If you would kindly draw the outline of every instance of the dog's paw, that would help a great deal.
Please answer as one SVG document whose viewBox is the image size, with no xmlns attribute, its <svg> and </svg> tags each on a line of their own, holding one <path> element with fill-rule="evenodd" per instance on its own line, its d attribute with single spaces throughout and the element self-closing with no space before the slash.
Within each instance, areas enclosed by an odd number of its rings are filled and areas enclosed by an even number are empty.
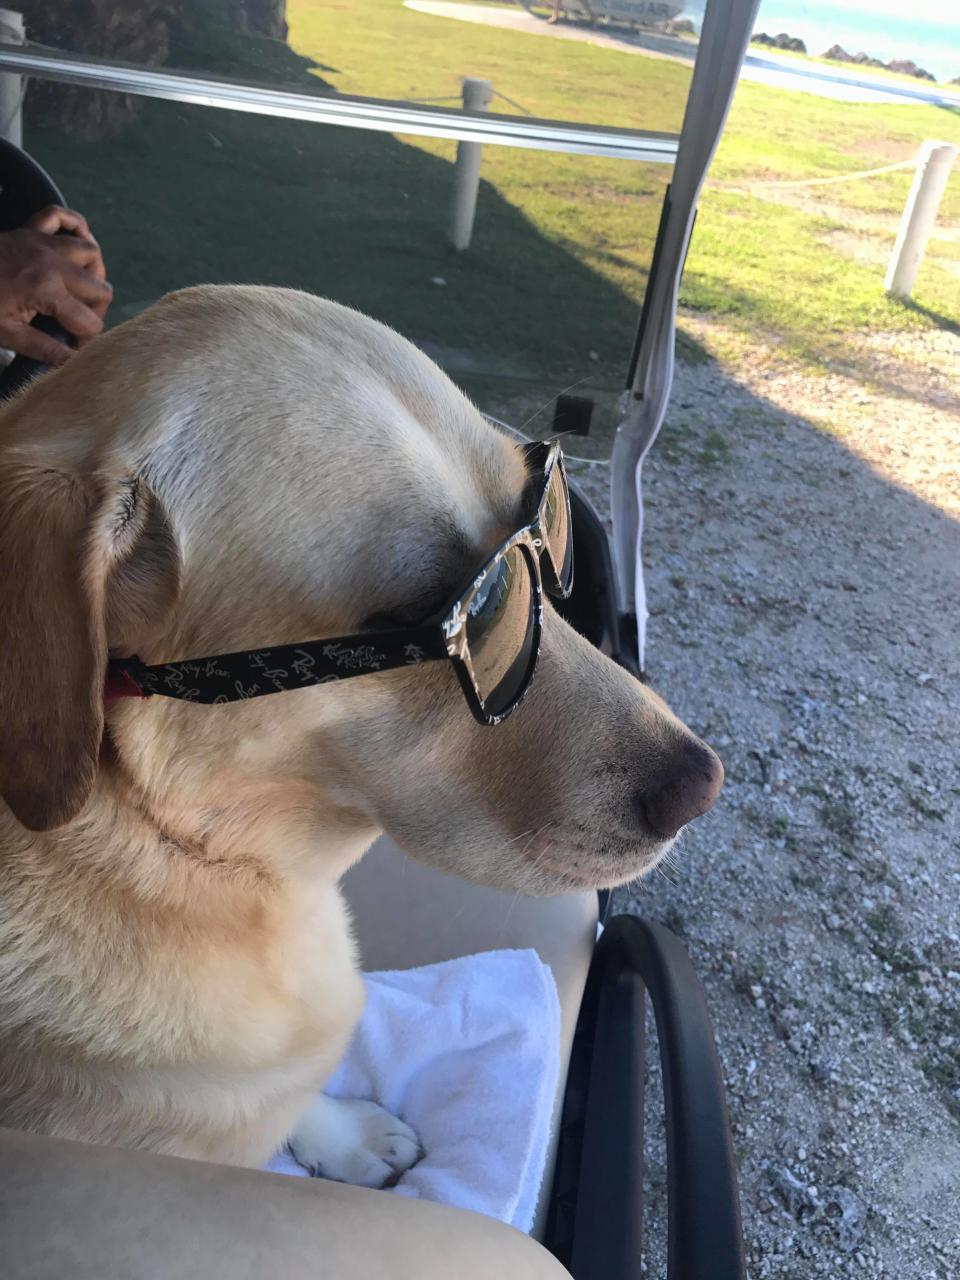
<svg viewBox="0 0 960 1280">
<path fill-rule="evenodd" d="M 421 1154 L 417 1137 L 407 1125 L 373 1102 L 335 1099 L 319 1094 L 310 1109 L 299 1121 L 287 1144 L 296 1161 L 314 1175 L 359 1186 L 378 1188 L 393 1184 L 401 1174 L 415 1163 Z"/>
</svg>

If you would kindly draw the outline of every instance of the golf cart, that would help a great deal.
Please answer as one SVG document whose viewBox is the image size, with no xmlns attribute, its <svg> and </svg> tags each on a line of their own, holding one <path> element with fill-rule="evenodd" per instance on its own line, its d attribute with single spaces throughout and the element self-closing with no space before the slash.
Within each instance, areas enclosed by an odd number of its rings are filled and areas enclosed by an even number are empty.
<svg viewBox="0 0 960 1280">
<path fill-rule="evenodd" d="M 681 943 L 665 928 L 633 916 L 610 916 L 608 895 L 579 894 L 550 900 L 523 900 L 472 886 L 418 865 L 383 838 L 344 879 L 366 970 L 407 969 L 494 948 L 535 948 L 552 970 L 560 998 L 562 1060 L 546 1178 L 530 1237 L 473 1213 L 317 1179 L 308 1181 L 7 1131 L 0 1134 L 0 1248 L 9 1280 L 100 1277 L 419 1276 L 575 1277 L 579 1280 L 633 1280 L 654 1270 L 642 1248 L 646 1003 L 656 1016 L 667 1137 L 668 1231 L 666 1274 L 676 1280 L 733 1280 L 744 1275 L 738 1194 L 722 1077 L 703 993 Z M 674 143 L 673 175 L 663 206 L 612 457 L 613 542 L 590 503 L 573 486 L 572 512 L 577 578 L 565 615 L 589 640 L 639 676 L 645 665 L 645 606 L 640 554 L 640 466 L 663 421 L 671 383 L 677 291 L 701 183 L 721 131 L 756 7 L 754 2 L 708 0 L 681 134 Z M 118 92 L 336 123 L 514 145 L 586 145 L 585 130 L 399 104 L 322 97 L 54 52 L 28 44 L 0 44 L 0 70 Z M 0 231 L 20 226 L 32 211 L 63 199 L 53 180 L 19 148 L 8 143 L 0 152 Z M 623 131 L 593 130 L 594 144 L 614 155 L 654 143 Z M 9 395 L 41 371 L 17 357 L 0 380 L 0 394 Z"/>
</svg>

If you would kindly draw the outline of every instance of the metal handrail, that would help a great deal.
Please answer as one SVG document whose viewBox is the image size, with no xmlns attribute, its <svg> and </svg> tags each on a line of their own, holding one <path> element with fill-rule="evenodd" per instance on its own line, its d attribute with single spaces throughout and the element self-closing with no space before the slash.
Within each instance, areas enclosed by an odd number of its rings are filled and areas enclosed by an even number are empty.
<svg viewBox="0 0 960 1280">
<path fill-rule="evenodd" d="M 600 125 L 585 125 L 496 114 L 470 113 L 457 109 L 346 95 L 297 92 L 230 80 L 135 66 L 0 42 L 0 69 L 66 84 L 265 115 L 378 131 L 655 163 L 675 163 L 679 134 L 635 131 Z"/>
</svg>

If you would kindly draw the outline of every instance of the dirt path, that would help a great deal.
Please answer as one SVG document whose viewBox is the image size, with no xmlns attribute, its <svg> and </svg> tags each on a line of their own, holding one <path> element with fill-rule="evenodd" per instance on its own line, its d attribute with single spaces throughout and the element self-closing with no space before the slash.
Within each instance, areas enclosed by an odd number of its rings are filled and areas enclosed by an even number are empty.
<svg viewBox="0 0 960 1280">
<path fill-rule="evenodd" d="M 915 339 L 876 340 L 870 348 L 870 380 L 805 375 L 762 347 L 742 351 L 734 366 L 680 366 L 669 419 L 647 472 L 651 678 L 684 717 L 721 751 L 729 780 L 715 811 L 690 829 L 667 871 L 625 902 L 684 935 L 706 987 L 719 1032 L 741 1171 L 750 1276 L 792 1280 L 814 1276 L 954 1280 L 960 1273 L 960 660 L 960 336 L 937 331 Z M 606 503 L 606 469 L 593 467 L 582 480 L 600 505 Z M 651 1178 L 662 1191 L 662 1157 L 653 1143 Z M 650 1230 L 663 1232 L 662 1215 L 652 1214 Z"/>
<path fill-rule="evenodd" d="M 822 380 L 793 371 L 762 350 L 737 363 L 736 380 L 709 364 L 680 370 L 670 427 L 648 476 L 652 676 L 684 715 L 721 750 L 729 773 L 725 797 L 712 817 L 690 829 L 670 881 L 657 877 L 636 905 L 684 932 L 705 981 L 721 1037 L 742 1176 L 752 1276 L 956 1277 L 960 1272 L 960 921 L 960 636 L 960 338 L 936 332 L 922 339 L 873 344 L 876 391 L 838 375 Z"/>
</svg>

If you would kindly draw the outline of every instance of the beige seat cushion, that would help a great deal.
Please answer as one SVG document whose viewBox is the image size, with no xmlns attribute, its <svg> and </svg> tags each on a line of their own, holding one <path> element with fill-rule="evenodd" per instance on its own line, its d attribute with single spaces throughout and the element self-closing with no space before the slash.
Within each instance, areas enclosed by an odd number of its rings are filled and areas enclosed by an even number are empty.
<svg viewBox="0 0 960 1280">
<path fill-rule="evenodd" d="M 569 1055 L 597 929 L 597 894 L 589 893 L 537 899 L 480 887 L 420 865 L 386 839 L 380 839 L 344 880 L 343 887 L 354 914 L 355 929 L 365 970 L 411 968 L 485 950 L 534 947 L 551 969 L 558 988 L 561 1008 L 561 1067 L 548 1168 L 533 1234 L 542 1239 L 557 1129 Z"/>
<path fill-rule="evenodd" d="M 540 1245 L 511 1228 L 477 1214 L 324 1181 L 292 1178 L 137 1152 L 86 1145 L 0 1130 L 0 1272 L 5 1280 L 452 1280 L 569 1280 L 568 1274 Z"/>
</svg>

